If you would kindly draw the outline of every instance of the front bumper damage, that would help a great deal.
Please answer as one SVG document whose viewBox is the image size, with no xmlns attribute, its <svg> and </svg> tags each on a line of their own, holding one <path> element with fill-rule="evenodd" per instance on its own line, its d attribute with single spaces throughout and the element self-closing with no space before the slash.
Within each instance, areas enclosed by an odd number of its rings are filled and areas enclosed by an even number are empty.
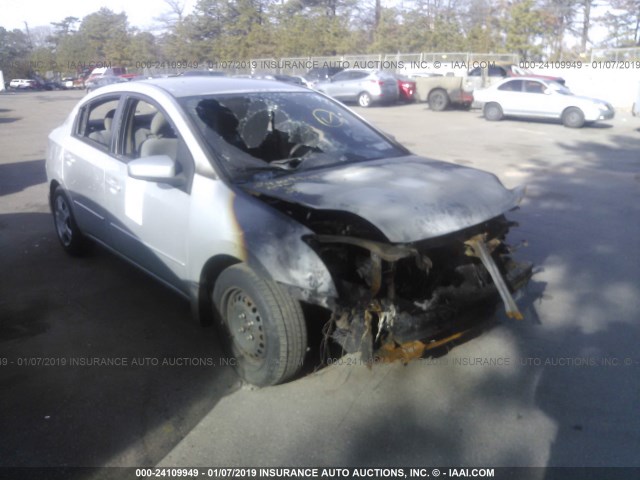
<svg viewBox="0 0 640 480">
<path fill-rule="evenodd" d="M 421 357 L 428 351 L 458 339 L 488 318 L 500 299 L 508 317 L 516 319 L 523 318 L 511 294 L 526 285 L 532 274 L 532 263 L 516 262 L 511 257 L 512 250 L 503 240 L 511 224 L 502 217 L 485 224 L 486 229 L 470 229 L 434 244 L 393 245 L 359 238 L 334 235 L 317 235 L 315 239 L 322 255 L 333 249 L 347 249 L 352 258 L 355 252 L 360 255 L 354 266 L 361 282 L 338 279 L 342 297 L 333 311 L 327 332 L 348 353 L 361 352 L 363 361 L 370 362 L 380 359 L 387 361 L 400 360 L 404 362 Z"/>
</svg>

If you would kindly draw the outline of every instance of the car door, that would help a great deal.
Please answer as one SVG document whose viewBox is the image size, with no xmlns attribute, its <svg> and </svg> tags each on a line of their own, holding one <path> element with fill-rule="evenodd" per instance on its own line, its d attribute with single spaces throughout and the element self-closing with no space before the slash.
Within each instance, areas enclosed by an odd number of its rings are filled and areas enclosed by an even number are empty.
<svg viewBox="0 0 640 480">
<path fill-rule="evenodd" d="M 63 153 L 63 176 L 66 189 L 70 197 L 76 221 L 80 229 L 85 233 L 103 241 L 107 240 L 105 197 L 104 172 L 113 155 L 112 150 L 113 146 L 112 127 L 120 105 L 121 95 L 105 95 L 97 98 L 80 108 L 72 133 Z"/>
<path fill-rule="evenodd" d="M 523 110 L 522 105 L 522 101 L 523 91 L 522 93 L 523 84 L 522 80 L 513 79 L 505 82 L 498 86 L 496 92 L 496 100 L 500 105 L 505 115 L 521 115 Z"/>
<path fill-rule="evenodd" d="M 543 82 L 539 80 L 526 80 L 524 83 L 524 90 L 527 95 L 527 99 L 530 113 L 531 116 L 550 118 L 548 117 L 559 117 L 562 111 L 562 107 L 558 100 L 558 96 Z"/>
<path fill-rule="evenodd" d="M 523 80 L 523 86 L 522 103 L 523 115 L 535 117 L 542 117 L 559 116 L 558 108 L 556 105 L 557 98 L 551 92 L 547 93 L 547 86 L 543 82 L 536 80 Z"/>
<path fill-rule="evenodd" d="M 351 90 L 353 90 L 353 72 L 349 71 L 343 71 L 333 76 L 327 86 L 326 90 L 329 95 L 339 100 L 349 100 L 353 96 Z"/>
<path fill-rule="evenodd" d="M 193 159 L 184 142 L 169 116 L 159 103 L 146 97 L 131 95 L 125 100 L 117 147 L 118 157 L 105 169 L 105 193 L 110 212 L 109 225 L 112 246 L 120 253 L 157 277 L 179 289 L 183 289 L 186 276 L 188 226 L 189 228 L 190 188 L 194 170 Z M 133 160 L 148 158 L 159 155 L 169 156 L 175 163 L 180 182 L 172 184 L 132 178 L 128 172 L 128 164 Z"/>
</svg>

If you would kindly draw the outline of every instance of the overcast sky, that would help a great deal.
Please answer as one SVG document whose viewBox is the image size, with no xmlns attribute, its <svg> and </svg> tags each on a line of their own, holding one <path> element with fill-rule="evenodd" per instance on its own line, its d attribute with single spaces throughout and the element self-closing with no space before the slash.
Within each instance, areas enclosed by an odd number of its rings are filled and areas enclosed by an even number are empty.
<svg viewBox="0 0 640 480">
<path fill-rule="evenodd" d="M 19 29 L 24 30 L 26 21 L 30 28 L 41 26 L 48 26 L 52 22 L 58 22 L 70 15 L 81 19 L 87 15 L 95 12 L 104 6 L 117 13 L 124 11 L 127 15 L 130 25 L 143 29 L 154 26 L 154 18 L 170 10 L 168 6 L 163 0 L 60 0 L 56 1 L 48 0 L 27 0 L 23 2 L 7 2 L 2 8 L 2 12 L 0 16 L 0 25 L 8 30 Z M 197 0 L 185 0 L 187 5 L 186 13 L 190 12 Z"/>
</svg>

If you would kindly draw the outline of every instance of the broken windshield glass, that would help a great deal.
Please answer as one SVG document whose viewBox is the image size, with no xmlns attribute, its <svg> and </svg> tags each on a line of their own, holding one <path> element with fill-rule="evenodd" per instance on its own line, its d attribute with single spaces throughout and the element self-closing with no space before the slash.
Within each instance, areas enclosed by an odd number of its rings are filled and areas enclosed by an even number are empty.
<svg viewBox="0 0 640 480">
<path fill-rule="evenodd" d="M 258 172 L 272 171 L 275 176 L 295 170 L 322 167 L 335 164 L 356 162 L 408 155 L 407 151 L 373 129 L 341 105 L 315 92 L 255 92 L 182 98 L 181 103 L 198 128 L 214 158 L 218 159 L 227 173 L 235 180 L 247 179 Z"/>
</svg>

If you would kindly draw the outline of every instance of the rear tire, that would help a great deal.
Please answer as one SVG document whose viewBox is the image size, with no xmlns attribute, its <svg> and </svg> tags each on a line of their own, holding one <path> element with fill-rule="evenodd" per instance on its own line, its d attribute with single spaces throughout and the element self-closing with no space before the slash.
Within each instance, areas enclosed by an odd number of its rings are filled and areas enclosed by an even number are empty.
<svg viewBox="0 0 640 480">
<path fill-rule="evenodd" d="M 226 337 L 228 351 L 235 359 L 235 370 L 248 383 L 261 387 L 282 383 L 296 374 L 302 365 L 307 348 L 307 330 L 300 303 L 273 281 L 262 278 L 245 264 L 236 264 L 223 271 L 217 279 L 211 299 L 221 321 L 222 330 Z"/>
<path fill-rule="evenodd" d="M 71 207 L 71 202 L 61 186 L 58 186 L 55 190 L 52 197 L 52 210 L 55 228 L 58 239 L 65 252 L 73 256 L 79 256 L 85 253 L 88 241 L 84 236 L 77 225 Z"/>
<path fill-rule="evenodd" d="M 363 92 L 359 94 L 358 99 L 358 104 L 360 107 L 367 108 L 371 106 L 372 102 L 372 98 L 370 94 L 366 92 Z"/>
<path fill-rule="evenodd" d="M 585 123 L 585 118 L 583 112 L 579 108 L 575 107 L 570 107 L 563 113 L 562 120 L 565 127 L 572 128 L 581 128 Z"/>
<path fill-rule="evenodd" d="M 443 90 L 435 90 L 429 93 L 428 100 L 429 108 L 434 111 L 443 111 L 449 106 L 450 100 L 447 93 Z"/>
<path fill-rule="evenodd" d="M 503 117 L 503 112 L 501 107 L 498 103 L 492 102 L 485 105 L 483 109 L 484 116 L 486 120 L 491 121 L 500 121 Z"/>
</svg>

